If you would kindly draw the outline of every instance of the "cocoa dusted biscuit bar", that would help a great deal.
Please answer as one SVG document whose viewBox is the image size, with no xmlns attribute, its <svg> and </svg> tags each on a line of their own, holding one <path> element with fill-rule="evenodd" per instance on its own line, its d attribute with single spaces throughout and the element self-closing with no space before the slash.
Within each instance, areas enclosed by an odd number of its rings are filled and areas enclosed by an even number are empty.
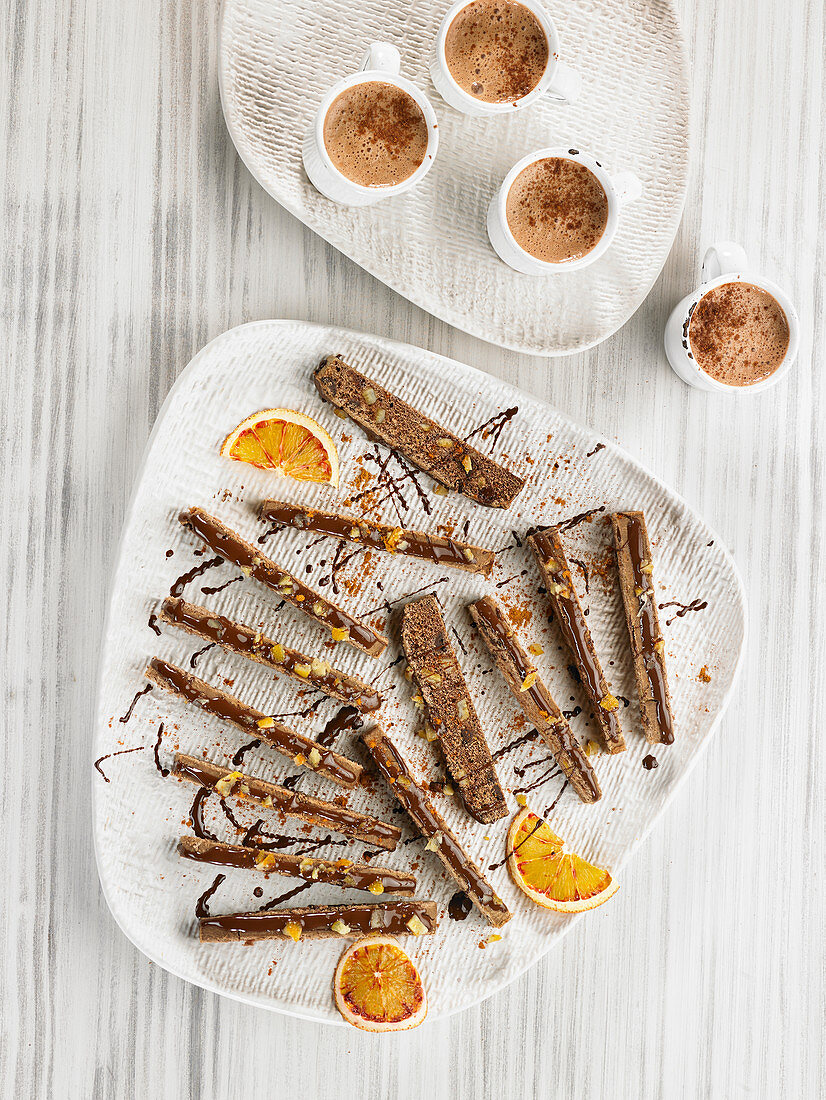
<svg viewBox="0 0 826 1100">
<path fill-rule="evenodd" d="M 613 532 L 621 592 L 629 636 L 644 733 L 648 742 L 670 744 L 674 741 L 673 716 L 664 658 L 664 642 L 660 628 L 653 577 L 653 564 L 651 548 L 643 512 L 614 513 L 610 516 Z"/>
<path fill-rule="evenodd" d="M 394 795 L 427 840 L 425 847 L 439 858 L 449 874 L 491 924 L 501 926 L 509 920 L 511 915 L 505 904 L 466 853 L 439 813 L 433 806 L 423 788 L 415 779 L 408 764 L 395 745 L 380 727 L 376 726 L 360 736 Z"/>
<path fill-rule="evenodd" d="M 379 551 L 408 556 L 443 566 L 488 576 L 496 559 L 492 551 L 452 539 L 338 514 L 267 499 L 261 506 L 260 513 L 262 519 L 311 533 L 349 541 Z"/>
<path fill-rule="evenodd" d="M 588 625 L 572 581 L 571 573 L 558 528 L 549 527 L 530 533 L 527 540 L 536 558 L 551 605 L 593 708 L 607 752 L 613 754 L 624 751 L 626 747 L 618 716 L 619 701 L 611 694 L 596 652 Z"/>
<path fill-rule="evenodd" d="M 283 814 L 388 850 L 394 850 L 401 836 L 399 828 L 335 803 L 325 801 L 189 755 L 176 753 L 171 773 L 176 777 L 215 791 L 222 798 L 231 796 L 240 800 L 249 799 Z"/>
<path fill-rule="evenodd" d="M 216 554 L 238 566 L 242 572 L 268 587 L 284 600 L 329 629 L 334 642 L 346 642 L 376 658 L 383 653 L 388 643 L 386 639 L 304 584 L 285 570 L 281 568 L 217 519 L 196 506 L 179 514 L 180 523 L 199 538 Z"/>
<path fill-rule="evenodd" d="M 248 658 L 306 685 L 314 686 L 331 697 L 354 706 L 365 713 L 375 710 L 381 705 L 382 696 L 368 684 L 331 666 L 329 662 L 318 657 L 311 657 L 263 635 L 260 631 L 175 597 L 169 597 L 164 600 L 158 621 L 181 629 L 206 641 L 215 643 L 232 652 Z"/>
<path fill-rule="evenodd" d="M 265 850 L 249 846 L 233 845 L 194 836 L 181 836 L 177 850 L 184 859 L 212 865 L 246 869 L 332 885 L 347 889 L 365 890 L 377 895 L 390 894 L 413 896 L 416 885 L 415 876 L 404 872 L 347 859 L 328 860 Z"/>
<path fill-rule="evenodd" d="M 524 485 L 524 480 L 475 449 L 349 365 L 337 354 L 325 358 L 314 372 L 314 382 L 321 397 L 339 408 L 363 428 L 367 434 L 404 455 L 408 460 L 446 487 L 461 493 L 477 503 L 492 507 L 508 508 Z"/>
<path fill-rule="evenodd" d="M 559 766 L 582 801 L 586 803 L 595 803 L 601 796 L 601 790 L 594 771 L 587 757 L 576 740 L 567 721 L 542 680 L 497 601 L 491 597 L 485 597 L 469 605 L 469 611 L 497 667 L 502 674 L 513 696 L 550 750 Z"/>
<path fill-rule="evenodd" d="M 437 600 L 430 594 L 404 606 L 402 622 L 402 642 L 412 676 L 419 689 L 427 719 L 439 739 L 449 773 L 460 791 L 464 805 L 470 814 L 482 823 L 490 823 L 506 815 L 507 808 L 491 755 L 460 667 L 449 640 Z"/>
<path fill-rule="evenodd" d="M 430 935 L 437 927 L 436 903 L 428 901 L 393 901 L 388 903 L 298 907 L 199 918 L 199 935 L 202 943 L 254 942 L 264 940 L 287 939 L 297 942 L 308 939 L 355 937 L 368 934 L 403 935 Z"/>
<path fill-rule="evenodd" d="M 306 768 L 349 789 L 357 786 L 362 772 L 360 765 L 283 725 L 264 713 L 248 706 L 222 689 L 215 687 L 174 665 L 155 656 L 143 673 L 149 681 L 166 691 L 196 705 L 203 711 L 230 723 L 246 733 L 252 733 L 298 766 Z"/>
</svg>

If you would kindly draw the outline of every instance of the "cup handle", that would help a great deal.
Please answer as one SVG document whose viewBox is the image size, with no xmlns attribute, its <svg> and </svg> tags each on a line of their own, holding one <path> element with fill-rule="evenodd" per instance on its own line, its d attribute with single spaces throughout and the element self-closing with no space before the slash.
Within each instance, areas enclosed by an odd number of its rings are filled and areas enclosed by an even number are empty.
<svg viewBox="0 0 826 1100">
<path fill-rule="evenodd" d="M 612 180 L 618 201 L 620 205 L 625 205 L 635 201 L 642 195 L 643 189 L 643 185 L 637 176 L 633 172 L 625 171 L 616 175 Z"/>
<path fill-rule="evenodd" d="M 562 61 L 557 61 L 551 82 L 546 90 L 546 95 L 560 103 L 571 104 L 578 99 L 581 91 L 582 79 L 579 73 Z"/>
<path fill-rule="evenodd" d="M 737 242 L 723 241 L 712 245 L 707 251 L 703 259 L 701 278 L 704 283 L 726 275 L 742 272 L 748 268 L 748 259 L 744 250 Z"/>
<path fill-rule="evenodd" d="M 370 45 L 363 56 L 359 71 L 376 71 L 395 76 L 399 76 L 401 60 L 400 54 L 396 47 L 389 43 L 383 42 L 375 42 Z"/>
</svg>

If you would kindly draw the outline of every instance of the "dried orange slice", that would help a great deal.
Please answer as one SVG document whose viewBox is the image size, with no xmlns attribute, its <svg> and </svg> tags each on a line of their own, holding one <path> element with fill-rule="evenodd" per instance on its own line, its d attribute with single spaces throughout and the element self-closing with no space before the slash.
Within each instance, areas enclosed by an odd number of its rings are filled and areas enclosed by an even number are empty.
<svg viewBox="0 0 826 1100">
<path fill-rule="evenodd" d="M 339 480 L 339 461 L 334 441 L 326 430 L 312 418 L 297 411 L 281 408 L 261 411 L 246 418 L 224 440 L 220 452 L 223 456 L 248 463 L 262 469 L 277 469 L 295 480 L 328 483 L 337 488 Z"/>
<path fill-rule="evenodd" d="M 426 993 L 420 976 L 414 964 L 394 939 L 386 936 L 368 936 L 355 941 L 343 954 L 336 969 L 334 981 L 335 1003 L 347 1022 L 360 1029 L 375 1032 L 407 1030 L 420 1024 L 427 1015 Z"/>
<path fill-rule="evenodd" d="M 508 866 L 512 877 L 517 886 L 540 906 L 557 911 L 572 913 L 594 908 L 608 900 L 620 887 L 608 871 L 590 864 L 575 854 L 564 852 L 564 842 L 555 835 L 547 823 L 526 807 L 513 819 L 507 836 Z"/>
</svg>

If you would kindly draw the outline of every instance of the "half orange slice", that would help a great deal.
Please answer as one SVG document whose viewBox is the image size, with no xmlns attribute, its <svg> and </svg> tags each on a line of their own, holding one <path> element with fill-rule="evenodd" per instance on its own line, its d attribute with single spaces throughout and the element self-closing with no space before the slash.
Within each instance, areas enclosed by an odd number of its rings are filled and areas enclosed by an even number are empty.
<svg viewBox="0 0 826 1100">
<path fill-rule="evenodd" d="M 424 987 L 416 966 L 393 938 L 385 936 L 368 936 L 355 941 L 343 954 L 335 971 L 334 990 L 336 1005 L 347 1022 L 360 1029 L 375 1032 L 407 1030 L 420 1024 L 427 1016 L 427 1001 Z"/>
<path fill-rule="evenodd" d="M 339 477 L 339 461 L 334 441 L 326 430 L 308 415 L 292 410 L 281 408 L 264 410 L 249 416 L 228 435 L 221 446 L 220 452 L 223 456 L 248 463 L 261 469 L 276 469 L 295 480 L 325 483 L 338 487 Z"/>
<path fill-rule="evenodd" d="M 507 838 L 508 865 L 511 876 L 518 887 L 540 906 L 560 912 L 574 913 L 599 906 L 615 894 L 619 886 L 607 870 L 594 866 L 575 854 L 564 852 L 564 842 L 554 833 L 546 822 L 526 807 L 512 821 Z"/>
</svg>

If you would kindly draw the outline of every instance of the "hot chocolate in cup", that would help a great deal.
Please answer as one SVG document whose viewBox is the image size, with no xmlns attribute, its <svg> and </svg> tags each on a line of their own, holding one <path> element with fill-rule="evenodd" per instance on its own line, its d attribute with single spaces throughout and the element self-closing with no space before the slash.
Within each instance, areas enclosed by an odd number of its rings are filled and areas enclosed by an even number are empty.
<svg viewBox="0 0 826 1100">
<path fill-rule="evenodd" d="M 327 198 L 344 205 L 365 206 L 406 191 L 420 182 L 432 166 L 438 147 L 438 126 L 435 113 L 427 97 L 408 80 L 400 75 L 400 54 L 393 45 L 375 42 L 366 52 L 359 72 L 338 82 L 323 99 L 302 148 L 305 169 L 311 182 Z"/>
<path fill-rule="evenodd" d="M 563 103 L 573 103 L 581 91 L 580 75 L 559 59 L 559 37 L 555 25 L 539 0 L 456 0 L 443 18 L 434 47 L 430 70 L 433 82 L 443 99 L 455 109 L 472 116 L 511 114 L 546 96 Z"/>
<path fill-rule="evenodd" d="M 721 242 L 708 250 L 702 266 L 703 283 L 676 306 L 667 323 L 664 338 L 666 353 L 670 364 L 679 377 L 697 388 L 728 393 L 760 392 L 777 383 L 791 367 L 799 348 L 799 321 L 793 305 L 783 290 L 771 281 L 750 272 L 744 249 L 732 242 Z"/>
<path fill-rule="evenodd" d="M 531 275 L 561 274 L 580 269 L 598 260 L 610 246 L 619 226 L 621 208 L 639 197 L 643 186 L 632 172 L 622 172 L 612 177 L 594 157 L 578 149 L 561 147 L 540 150 L 523 158 L 509 172 L 490 203 L 487 220 L 488 233 L 492 246 L 503 261 L 516 270 Z"/>
</svg>

